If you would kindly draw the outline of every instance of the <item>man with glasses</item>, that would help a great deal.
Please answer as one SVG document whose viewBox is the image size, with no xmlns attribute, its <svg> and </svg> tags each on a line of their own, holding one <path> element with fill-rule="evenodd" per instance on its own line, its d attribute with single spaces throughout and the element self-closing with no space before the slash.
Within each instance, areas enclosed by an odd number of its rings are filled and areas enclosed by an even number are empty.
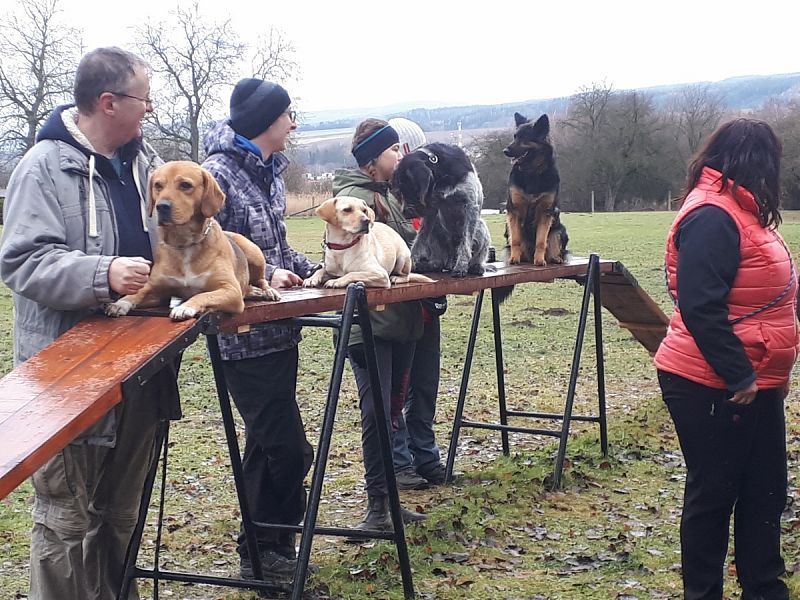
<svg viewBox="0 0 800 600">
<path fill-rule="evenodd" d="M 248 333 L 218 335 L 226 382 L 247 428 L 243 464 L 246 495 L 252 519 L 257 522 L 297 525 L 303 520 L 307 497 L 302 483 L 312 464 L 313 450 L 307 440 L 295 395 L 300 328 L 290 324 L 254 324 Z M 289 162 L 284 153 L 290 133 L 296 129 L 295 112 L 289 109 L 290 97 L 281 85 L 259 79 L 249 78 L 237 82 L 230 99 L 230 118 L 216 123 L 204 138 L 208 158 L 202 165 L 213 174 L 226 196 L 226 200 L 217 218 L 224 229 L 245 235 L 261 248 L 267 261 L 266 277 L 275 289 L 300 285 L 314 265 L 306 256 L 289 247 L 284 219 L 286 204 L 283 174 Z M 259 555 L 265 576 L 275 578 L 292 577 L 296 563 L 295 534 L 289 531 L 259 530 L 258 535 Z M 241 559 L 240 576 L 253 579 L 252 562 L 243 536 L 240 532 L 238 549 Z"/>
<path fill-rule="evenodd" d="M 34 147 L 23 157 L 10 178 L 4 209 L 4 226 L 0 249 L 0 276 L 14 294 L 14 363 L 19 365 L 104 304 L 139 290 L 149 277 L 158 224 L 148 217 L 145 202 L 148 176 L 162 161 L 141 137 L 141 121 L 150 110 L 148 66 L 138 57 L 116 47 L 95 49 L 84 56 L 76 69 L 73 105 L 57 107 L 43 126 Z M 179 417 L 176 369 L 171 365 L 161 370 L 134 396 L 129 394 L 95 425 L 85 431 L 31 477 L 34 488 L 30 600 L 115 599 L 122 583 L 124 557 L 136 522 L 145 475 L 149 465 L 158 419 Z M 135 586 L 128 599 L 139 598 Z"/>
</svg>

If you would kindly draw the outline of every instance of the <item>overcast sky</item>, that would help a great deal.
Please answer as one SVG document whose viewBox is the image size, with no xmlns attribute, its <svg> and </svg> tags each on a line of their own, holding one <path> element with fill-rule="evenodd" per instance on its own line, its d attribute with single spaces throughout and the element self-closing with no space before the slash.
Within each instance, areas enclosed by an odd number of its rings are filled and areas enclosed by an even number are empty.
<svg viewBox="0 0 800 600">
<path fill-rule="evenodd" d="M 408 103 L 486 104 L 570 95 L 584 85 L 604 80 L 618 89 L 676 83 L 716 80 L 742 75 L 800 72 L 800 3 L 796 0 L 766 0 L 743 2 L 738 0 L 604 1 L 551 0 L 547 1 L 402 0 L 395 2 L 276 0 L 199 1 L 201 13 L 213 18 L 230 17 L 245 41 L 252 41 L 272 24 L 283 31 L 296 47 L 296 59 L 302 69 L 302 79 L 286 85 L 302 110 L 310 111 Z M 131 48 L 131 25 L 147 15 L 169 27 L 168 10 L 176 5 L 174 0 L 137 0 L 110 3 L 97 0 L 61 0 L 73 25 L 84 29 L 87 48 L 113 44 Z M 0 0 L 4 13 L 16 0 Z"/>
</svg>

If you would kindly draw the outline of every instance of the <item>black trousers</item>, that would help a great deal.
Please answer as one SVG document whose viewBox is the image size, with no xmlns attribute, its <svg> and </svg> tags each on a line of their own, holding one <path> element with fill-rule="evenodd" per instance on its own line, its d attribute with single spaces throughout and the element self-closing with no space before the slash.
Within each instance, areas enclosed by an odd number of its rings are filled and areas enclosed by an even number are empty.
<svg viewBox="0 0 800 600">
<path fill-rule="evenodd" d="M 786 503 L 787 489 L 787 466 L 783 393 L 777 389 L 760 390 L 751 405 L 739 405 L 728 401 L 729 392 L 704 386 L 660 370 L 658 374 L 664 400 L 674 423 L 687 468 L 681 528 L 681 546 L 684 595 L 685 600 L 722 599 L 724 564 L 727 551 L 730 517 L 733 512 L 736 571 L 745 599 L 788 600 L 788 589 L 779 578 L 785 571 L 780 546 L 780 519 Z"/>
<path fill-rule="evenodd" d="M 302 521 L 306 505 L 306 493 L 303 483 L 313 461 L 313 448 L 307 441 L 295 394 L 299 352 L 296 348 L 274 353 L 261 357 L 223 362 L 224 375 L 235 404 L 245 424 L 246 441 L 243 459 L 243 471 L 246 496 L 252 520 L 257 522 L 297 525 Z M 294 533 L 258 530 L 258 544 L 260 549 L 273 549 L 285 545 L 294 539 Z M 239 535 L 238 550 L 241 556 L 248 554 L 243 531 Z"/>
<path fill-rule="evenodd" d="M 374 407 L 373 392 L 367 367 L 365 349 L 363 343 L 348 347 L 348 355 L 355 377 L 359 392 L 362 430 L 362 448 L 365 470 L 365 487 L 369 496 L 386 496 L 388 492 Z M 391 397 L 407 384 L 414 353 L 415 343 L 396 343 L 374 338 L 376 358 L 381 385 L 380 396 L 386 416 L 386 427 L 390 437 L 390 448 L 393 442 L 393 429 L 391 415 Z M 397 417 L 402 419 L 402 413 Z"/>
</svg>

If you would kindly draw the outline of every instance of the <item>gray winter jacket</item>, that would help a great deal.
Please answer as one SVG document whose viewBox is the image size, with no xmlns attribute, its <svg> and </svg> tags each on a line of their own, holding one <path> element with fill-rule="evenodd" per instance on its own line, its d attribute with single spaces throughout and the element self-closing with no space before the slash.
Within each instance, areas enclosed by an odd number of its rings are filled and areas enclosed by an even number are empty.
<svg viewBox="0 0 800 600">
<path fill-rule="evenodd" d="M 106 180 L 94 169 L 94 158 L 64 140 L 44 139 L 36 144 L 22 159 L 15 169 L 9 182 L 3 213 L 4 225 L 0 247 L 0 277 L 13 292 L 14 312 L 14 364 L 18 365 L 46 346 L 85 317 L 117 297 L 109 287 L 108 274 L 110 264 L 118 253 L 118 233 Z M 146 216 L 146 187 L 149 174 L 162 162 L 153 149 L 145 143 L 133 161 L 134 174 L 142 204 L 142 227 L 147 228 L 152 249 L 156 245 L 157 221 Z M 81 437 L 90 443 L 113 444 L 115 422 L 113 411 Z M 75 126 L 68 123 L 72 113 L 65 110 L 63 119 L 68 128 Z M 71 130 L 80 143 L 88 144 L 88 140 L 81 140 L 79 132 Z"/>
</svg>

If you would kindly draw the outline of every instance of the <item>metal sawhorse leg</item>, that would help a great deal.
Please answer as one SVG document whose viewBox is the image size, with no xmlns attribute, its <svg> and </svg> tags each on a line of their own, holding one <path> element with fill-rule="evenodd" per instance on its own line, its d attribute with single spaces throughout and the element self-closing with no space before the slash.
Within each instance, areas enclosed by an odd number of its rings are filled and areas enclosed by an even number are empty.
<svg viewBox="0 0 800 600">
<path fill-rule="evenodd" d="M 500 423 L 483 423 L 462 419 L 481 311 L 484 291 L 480 292 L 476 300 L 472 320 L 447 459 L 446 468 L 446 480 L 451 482 L 461 427 L 467 427 L 500 431 L 504 456 L 509 454 L 509 432 L 554 436 L 559 438 L 559 446 L 553 474 L 552 487 L 557 490 L 560 486 L 571 420 L 599 423 L 602 454 L 606 456 L 608 451 L 601 310 L 599 255 L 591 254 L 584 282 L 584 290 L 565 406 L 563 414 L 517 411 L 507 409 L 506 401 L 499 304 L 493 293 L 492 298 L 492 308 Z M 572 414 L 577 380 L 589 309 L 589 300 L 593 294 L 594 300 L 595 345 L 598 386 L 598 414 L 591 416 L 577 416 Z M 513 426 L 508 424 L 508 417 L 523 417 L 561 421 L 561 428 L 554 430 Z"/>
<path fill-rule="evenodd" d="M 154 580 L 154 599 L 158 600 L 158 580 L 168 580 L 290 593 L 292 600 L 300 600 L 303 594 L 314 533 L 346 537 L 354 533 L 353 528 L 320 527 L 316 524 L 350 334 L 355 319 L 361 327 L 372 390 L 381 390 L 365 288 L 361 283 L 348 285 L 342 314 L 337 316 L 315 315 L 293 319 L 296 324 L 339 329 L 339 334 L 310 488 L 303 526 L 252 522 L 246 499 L 241 458 L 229 394 L 222 367 L 215 326 L 205 331 L 225 430 L 247 547 L 252 562 L 255 580 L 247 580 L 163 571 L 158 566 L 158 548 L 161 535 L 167 460 L 168 422 L 164 422 L 157 435 L 155 456 L 145 483 L 139 518 L 126 559 L 124 582 L 118 599 L 126 599 L 133 578 L 146 578 Z M 375 417 L 377 421 L 394 532 L 358 530 L 359 537 L 392 540 L 397 548 L 405 599 L 414 597 L 413 582 L 392 459 L 390 435 L 385 425 L 386 417 L 382 401 L 375 401 Z M 276 529 L 302 532 L 293 582 L 284 584 L 264 580 L 257 549 L 256 532 L 258 528 Z M 154 565 L 153 569 L 139 569 L 136 565 L 145 520 L 153 488 L 161 449 L 163 450 L 162 481 Z"/>
</svg>

